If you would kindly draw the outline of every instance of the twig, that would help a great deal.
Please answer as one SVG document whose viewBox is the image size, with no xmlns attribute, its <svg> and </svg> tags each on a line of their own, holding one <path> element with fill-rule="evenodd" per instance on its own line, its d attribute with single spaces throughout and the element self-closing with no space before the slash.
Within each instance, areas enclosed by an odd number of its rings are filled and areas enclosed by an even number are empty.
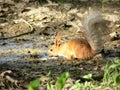
<svg viewBox="0 0 120 90">
<path fill-rule="evenodd" d="M 1 77 L 6 79 L 12 83 L 13 83 L 17 86 L 19 85 L 17 84 L 18 82 L 18 80 L 13 79 L 13 78 L 6 74 L 11 74 L 13 72 L 10 70 L 9 70 L 2 72 L 0 75 Z"/>
<path fill-rule="evenodd" d="M 33 28 L 32 25 L 22 18 L 18 20 L 14 20 L 15 23 L 21 22 L 22 21 L 28 25 L 30 26 L 32 32 Z"/>
<path fill-rule="evenodd" d="M 6 73 L 10 73 L 9 74 L 13 72 L 11 70 L 7 70 L 7 71 L 2 72 L 0 75 L 2 78 L 4 77 Z"/>
<path fill-rule="evenodd" d="M 48 4 L 44 5 L 45 6 L 58 6 L 58 4 L 56 3 L 51 2 L 53 1 L 47 0 Z"/>
</svg>

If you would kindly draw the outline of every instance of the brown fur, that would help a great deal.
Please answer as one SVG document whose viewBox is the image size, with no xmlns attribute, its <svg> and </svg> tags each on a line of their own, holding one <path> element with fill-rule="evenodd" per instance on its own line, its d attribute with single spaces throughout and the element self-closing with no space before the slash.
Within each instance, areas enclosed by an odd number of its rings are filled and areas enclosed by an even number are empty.
<svg viewBox="0 0 120 90">
<path fill-rule="evenodd" d="M 108 31 L 106 27 L 106 20 L 104 20 L 100 14 L 96 12 L 92 12 L 94 13 L 91 13 L 87 16 L 85 17 L 83 25 L 85 29 L 85 39 L 80 38 L 79 40 L 78 38 L 72 39 L 66 43 L 63 44 L 60 42 L 62 33 L 60 31 L 57 35 L 56 38 L 55 43 L 48 52 L 50 56 L 51 55 L 55 55 L 53 56 L 57 55 L 64 56 L 68 59 L 78 58 L 83 59 L 87 59 L 91 58 L 96 54 L 100 52 L 103 47 L 104 43 L 102 37 L 103 36 L 108 34 Z"/>
<path fill-rule="evenodd" d="M 49 55 L 57 55 L 64 56 L 68 59 L 70 60 L 74 58 L 87 59 L 88 59 L 94 56 L 94 53 L 89 44 L 87 41 L 88 40 L 82 39 L 72 39 L 66 43 L 59 45 L 56 44 L 52 46 L 52 47 L 49 51 Z"/>
</svg>

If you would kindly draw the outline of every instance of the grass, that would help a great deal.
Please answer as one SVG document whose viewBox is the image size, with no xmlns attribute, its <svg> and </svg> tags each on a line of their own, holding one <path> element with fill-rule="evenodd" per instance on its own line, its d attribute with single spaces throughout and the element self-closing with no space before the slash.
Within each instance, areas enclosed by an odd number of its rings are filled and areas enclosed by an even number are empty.
<svg viewBox="0 0 120 90">
<path fill-rule="evenodd" d="M 102 10 L 103 12 L 106 4 L 107 4 L 109 0 L 100 0 L 102 6 Z"/>
<path fill-rule="evenodd" d="M 111 85 L 115 86 L 114 85 L 120 84 L 120 59 L 115 59 L 110 66 L 108 63 L 105 68 L 104 72 L 103 85 L 107 85 L 107 86 Z"/>
<path fill-rule="evenodd" d="M 88 79 L 91 81 L 87 81 L 83 82 L 79 80 L 77 80 L 73 83 L 67 83 L 67 81 L 70 77 L 70 76 L 69 72 L 66 72 L 64 73 L 59 77 L 55 80 L 53 80 L 49 82 L 46 84 L 47 90 L 120 90 L 120 85 L 119 87 L 120 81 L 120 59 L 117 59 L 113 60 L 112 65 L 111 63 L 107 63 L 106 68 L 105 66 L 103 78 L 101 81 L 96 81 L 92 79 L 92 74 L 90 74 L 83 76 L 83 78 Z M 40 85 L 40 79 L 35 79 L 37 80 L 32 81 L 29 86 L 28 89 L 29 90 L 40 90 L 38 89 Z"/>
</svg>

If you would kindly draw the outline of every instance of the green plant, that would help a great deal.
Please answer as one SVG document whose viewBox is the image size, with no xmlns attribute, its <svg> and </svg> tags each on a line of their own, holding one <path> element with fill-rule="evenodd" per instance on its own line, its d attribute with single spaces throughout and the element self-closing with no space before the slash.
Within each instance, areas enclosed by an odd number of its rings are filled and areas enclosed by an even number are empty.
<svg viewBox="0 0 120 90">
<path fill-rule="evenodd" d="M 39 90 L 40 81 L 39 77 L 38 79 L 36 79 L 33 81 L 31 81 L 28 87 L 28 90 Z"/>
<path fill-rule="evenodd" d="M 110 88 L 112 90 L 119 90 L 120 88 L 119 83 L 120 85 L 120 59 L 116 59 L 114 60 L 113 60 L 112 64 L 110 63 L 107 64 L 104 70 L 104 75 L 102 81 L 96 81 L 92 78 L 93 76 L 92 74 L 88 74 L 83 76 L 83 78 L 88 79 L 86 80 L 91 80 L 89 81 L 82 82 L 79 80 L 74 81 L 76 82 L 66 83 L 67 80 L 70 76 L 68 72 L 63 73 L 62 75 L 55 80 L 52 80 L 50 81 L 46 84 L 47 90 L 70 90 L 68 89 L 73 90 L 106 90 L 106 88 Z M 28 86 L 28 90 L 39 90 L 40 80 L 41 79 L 37 79 L 31 82 L 30 83 L 29 88 Z M 47 76 L 51 76 L 52 72 L 50 70 L 49 73 L 48 72 Z"/>
<path fill-rule="evenodd" d="M 57 78 L 56 87 L 57 90 L 62 90 L 62 89 L 64 86 L 66 82 L 66 81 L 69 77 L 70 76 L 68 72 L 64 73 L 61 75 L 62 76 Z"/>
<path fill-rule="evenodd" d="M 86 81 L 82 86 L 82 90 L 93 90 L 92 85 L 92 84 L 93 83 L 89 82 Z"/>
<path fill-rule="evenodd" d="M 57 78 L 56 83 L 56 85 L 52 84 L 56 81 L 54 81 L 53 80 L 47 83 L 47 90 L 58 90 L 62 90 L 62 89 L 64 86 L 66 82 L 66 81 L 69 77 L 70 76 L 68 72 L 65 72 L 67 73 L 63 73 L 60 77 Z M 55 88 L 56 88 L 57 89 L 55 89 Z"/>
<path fill-rule="evenodd" d="M 106 85 L 117 85 L 115 84 L 120 83 L 120 60 L 118 59 L 116 59 L 116 61 L 115 59 L 111 65 L 107 64 L 104 71 L 103 84 Z"/>
<path fill-rule="evenodd" d="M 79 81 L 81 80 L 77 80 L 74 84 L 71 85 L 72 90 L 93 90 L 93 86 L 92 88 L 93 85 L 92 82 L 89 82 L 87 81 L 83 83 Z"/>
<path fill-rule="evenodd" d="M 51 1 L 59 3 L 64 3 L 64 0 L 51 0 Z"/>
<path fill-rule="evenodd" d="M 108 0 L 101 0 L 101 3 L 104 4 L 108 2 Z"/>
<path fill-rule="evenodd" d="M 80 90 L 81 85 L 80 80 L 78 80 L 72 85 L 71 85 L 73 90 Z"/>
<path fill-rule="evenodd" d="M 51 76 L 52 74 L 52 70 L 51 72 L 50 70 L 46 76 Z"/>
<path fill-rule="evenodd" d="M 84 75 L 83 78 L 90 80 L 92 80 L 92 74 L 86 74 L 88 75 Z"/>
<path fill-rule="evenodd" d="M 47 83 L 47 90 L 55 90 L 54 87 L 54 83 L 53 85 L 54 81 L 53 80 Z"/>
<path fill-rule="evenodd" d="M 102 9 L 104 9 L 105 4 L 109 1 L 107 0 L 100 0 L 102 5 Z"/>
</svg>

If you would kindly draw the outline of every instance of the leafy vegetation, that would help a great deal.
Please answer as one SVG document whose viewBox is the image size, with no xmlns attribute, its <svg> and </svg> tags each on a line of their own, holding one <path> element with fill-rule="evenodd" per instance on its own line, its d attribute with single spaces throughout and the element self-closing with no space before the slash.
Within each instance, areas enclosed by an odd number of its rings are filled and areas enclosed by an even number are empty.
<svg viewBox="0 0 120 90">
<path fill-rule="evenodd" d="M 104 72 L 103 84 L 106 85 L 118 85 L 116 84 L 120 83 L 120 60 L 119 59 L 115 59 L 111 65 L 107 64 L 109 65 L 106 65 Z"/>
<path fill-rule="evenodd" d="M 69 77 L 69 73 L 67 72 L 63 74 L 62 73 L 61 77 L 58 77 L 57 80 L 56 84 L 57 88 L 56 86 L 57 90 L 62 90 L 62 89 L 64 86 L 66 82 Z"/>
<path fill-rule="evenodd" d="M 73 83 L 66 83 L 67 81 L 70 76 L 68 72 L 64 73 L 59 77 L 55 80 L 53 80 L 51 81 L 46 84 L 47 90 L 64 90 L 64 88 L 69 88 L 71 90 L 94 90 L 103 89 L 103 90 L 108 87 L 112 89 L 113 90 L 115 89 L 116 90 L 120 89 L 119 85 L 117 84 L 120 84 L 120 59 L 116 59 L 111 63 L 113 64 L 110 64 L 108 63 L 105 68 L 104 70 L 104 74 L 103 79 L 101 82 L 102 83 L 98 83 L 101 81 L 97 81 L 93 80 L 92 75 L 92 74 L 85 75 L 82 77 L 88 80 L 89 80 L 91 81 L 87 81 L 83 82 L 79 80 L 77 80 Z M 38 90 L 40 83 L 40 79 L 35 79 L 37 80 L 32 81 L 29 86 L 28 89 L 29 90 Z"/>
<path fill-rule="evenodd" d="M 28 90 L 39 90 L 40 79 L 37 79 L 31 82 L 30 83 L 29 88 L 28 86 Z"/>
<path fill-rule="evenodd" d="M 105 4 L 109 1 L 107 0 L 100 0 L 102 5 L 102 10 L 104 10 Z"/>
</svg>

